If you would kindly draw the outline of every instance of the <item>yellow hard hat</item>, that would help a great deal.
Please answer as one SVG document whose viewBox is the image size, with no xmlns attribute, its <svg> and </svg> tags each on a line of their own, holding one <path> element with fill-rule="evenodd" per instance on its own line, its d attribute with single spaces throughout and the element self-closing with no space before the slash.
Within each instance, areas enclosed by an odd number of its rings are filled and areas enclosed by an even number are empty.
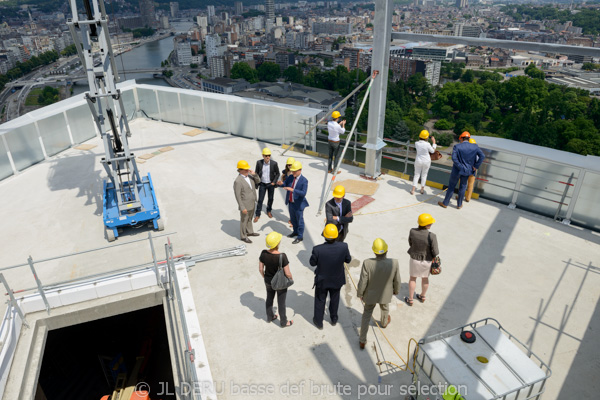
<svg viewBox="0 0 600 400">
<path fill-rule="evenodd" d="M 436 221 L 430 214 L 426 213 L 419 215 L 418 220 L 418 225 L 421 226 L 426 226 L 435 223 Z"/>
<path fill-rule="evenodd" d="M 469 143 L 476 144 L 476 140 L 472 138 L 470 138 L 469 141 Z"/>
<path fill-rule="evenodd" d="M 386 242 L 382 239 L 378 238 L 374 240 L 373 244 L 372 249 L 375 254 L 385 254 L 388 250 L 388 246 Z"/>
<path fill-rule="evenodd" d="M 338 198 L 343 198 L 345 195 L 345 190 L 344 186 L 340 185 L 339 185 L 335 187 L 333 191 L 333 197 Z"/>
<path fill-rule="evenodd" d="M 302 165 L 301 162 L 295 160 L 290 169 L 291 172 L 297 171 L 302 169 Z"/>
<path fill-rule="evenodd" d="M 243 160 L 239 160 L 237 164 L 237 169 L 246 170 L 250 169 L 250 167 L 247 161 Z"/>
<path fill-rule="evenodd" d="M 336 239 L 338 236 L 338 228 L 333 224 L 327 224 L 324 229 L 323 234 L 323 236 L 327 239 Z"/>
<path fill-rule="evenodd" d="M 286 162 L 286 165 L 292 165 L 295 161 L 296 160 L 292 157 L 289 157 Z"/>
<path fill-rule="evenodd" d="M 269 233 L 266 238 L 266 244 L 269 249 L 272 249 L 278 246 L 281 240 L 282 236 L 283 235 L 279 233 L 274 231 L 270 233 Z"/>
<path fill-rule="evenodd" d="M 429 132 L 426 130 L 422 130 L 419 135 L 419 138 L 422 139 L 428 139 L 429 136 Z"/>
<path fill-rule="evenodd" d="M 262 155 L 270 155 L 272 154 L 270 149 L 268 148 L 264 148 L 262 151 Z"/>
<path fill-rule="evenodd" d="M 339 118 L 341 115 L 339 111 L 334 111 L 332 114 L 332 118 L 335 119 Z"/>
</svg>

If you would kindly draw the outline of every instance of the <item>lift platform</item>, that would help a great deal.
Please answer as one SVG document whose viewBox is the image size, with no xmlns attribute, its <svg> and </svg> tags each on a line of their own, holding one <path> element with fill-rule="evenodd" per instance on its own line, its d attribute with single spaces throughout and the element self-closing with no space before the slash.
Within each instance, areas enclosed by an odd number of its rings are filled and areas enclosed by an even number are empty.
<svg viewBox="0 0 600 400">
<path fill-rule="evenodd" d="M 79 14 L 77 0 L 69 0 L 73 16 L 67 23 L 73 37 L 77 51 L 87 75 L 90 91 L 86 93 L 85 97 L 103 141 L 105 156 L 101 161 L 109 178 L 104 181 L 103 196 L 103 220 L 108 241 L 114 241 L 119 235 L 119 230 L 126 227 L 137 226 L 151 223 L 155 230 L 163 230 L 164 226 L 156 198 L 150 174 L 144 177 L 140 177 L 134 154 L 129 151 L 128 139 L 131 135 L 120 91 L 116 86 L 119 78 L 110 40 L 107 16 L 103 0 L 83 0 L 84 14 Z"/>
</svg>

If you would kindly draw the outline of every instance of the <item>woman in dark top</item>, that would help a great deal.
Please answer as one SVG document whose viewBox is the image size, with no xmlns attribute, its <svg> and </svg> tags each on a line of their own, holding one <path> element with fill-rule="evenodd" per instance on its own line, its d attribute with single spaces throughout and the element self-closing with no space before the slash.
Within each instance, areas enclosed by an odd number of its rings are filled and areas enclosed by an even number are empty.
<svg viewBox="0 0 600 400">
<path fill-rule="evenodd" d="M 403 299 L 409 306 L 413 306 L 413 295 L 423 304 L 426 299 L 426 293 L 429 287 L 429 277 L 432 261 L 439 253 L 437 238 L 435 234 L 430 232 L 430 229 L 435 220 L 430 214 L 421 214 L 418 218 L 418 228 L 412 228 L 409 234 L 409 243 L 410 247 L 407 252 L 410 256 L 409 271 L 410 276 L 409 287 L 409 296 Z M 422 285 L 421 293 L 415 295 L 416 281 L 420 276 Z"/>
<path fill-rule="evenodd" d="M 259 271 L 264 279 L 267 292 L 266 307 L 267 319 L 268 323 L 275 320 L 279 317 L 273 311 L 273 303 L 275 295 L 277 293 L 278 308 L 281 318 L 281 327 L 292 326 L 293 320 L 287 321 L 285 302 L 287 293 L 287 288 L 282 290 L 273 290 L 270 283 L 274 276 L 277 272 L 279 267 L 281 257 L 281 265 L 286 277 L 293 279 L 291 274 L 287 257 L 284 253 L 280 253 L 278 248 L 283 234 L 276 232 L 271 232 L 266 238 L 267 250 L 263 250 L 259 259 Z"/>
</svg>

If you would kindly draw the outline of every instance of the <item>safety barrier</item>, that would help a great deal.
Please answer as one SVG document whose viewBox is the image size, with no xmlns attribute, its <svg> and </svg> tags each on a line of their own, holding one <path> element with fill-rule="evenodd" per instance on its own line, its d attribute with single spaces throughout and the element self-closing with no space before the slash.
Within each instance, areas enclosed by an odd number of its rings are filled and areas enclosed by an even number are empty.
<svg viewBox="0 0 600 400">
<path fill-rule="evenodd" d="M 129 120 L 144 116 L 160 121 L 187 125 L 261 141 L 279 144 L 291 143 L 302 137 L 305 149 L 313 148 L 316 144 L 312 135 L 303 134 L 316 120 L 316 115 L 321 111 L 312 108 L 295 106 L 219 94 L 150 85 L 137 85 L 134 80 L 118 84 L 122 96 L 126 114 Z M 82 95 L 31 112 L 16 119 L 0 125 L 0 180 L 17 174 L 27 168 L 94 137 L 99 134 L 90 112 L 89 107 Z"/>
<path fill-rule="evenodd" d="M 600 157 L 585 156 L 519 143 L 518 147 L 522 152 L 500 148 L 494 142 L 508 143 L 512 141 L 495 138 L 475 137 L 486 157 L 476 176 L 474 195 L 505 204 L 512 208 L 519 208 L 549 217 L 566 225 L 571 223 L 600 232 L 600 211 L 596 206 L 600 200 L 597 193 L 600 186 Z M 415 148 L 413 143 L 383 139 L 397 146 L 398 151 L 392 152 L 384 148 L 382 158 L 382 168 L 400 172 L 399 176 L 407 180 L 413 176 Z M 444 163 L 432 162 L 428 177 L 428 184 L 437 188 L 443 188 L 448 183 L 452 162 Z M 346 159 L 358 165 L 364 162 L 366 151 L 358 141 L 353 141 L 348 148 Z M 317 134 L 317 152 L 326 156 L 328 143 L 324 134 Z M 440 151 L 447 161 L 452 157 L 450 152 Z M 320 125 L 318 129 L 325 129 L 326 125 Z M 359 137 L 367 134 L 357 133 Z"/>
</svg>

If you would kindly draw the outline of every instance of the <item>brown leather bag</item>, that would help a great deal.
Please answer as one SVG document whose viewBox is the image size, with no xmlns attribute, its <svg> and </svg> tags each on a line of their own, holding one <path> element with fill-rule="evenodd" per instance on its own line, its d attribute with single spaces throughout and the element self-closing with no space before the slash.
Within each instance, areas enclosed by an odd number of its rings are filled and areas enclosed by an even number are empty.
<svg viewBox="0 0 600 400">
<path fill-rule="evenodd" d="M 441 153 L 439 151 L 435 150 L 434 153 L 429 153 L 431 161 L 432 160 L 438 160 L 442 158 L 443 157 Z"/>
</svg>

